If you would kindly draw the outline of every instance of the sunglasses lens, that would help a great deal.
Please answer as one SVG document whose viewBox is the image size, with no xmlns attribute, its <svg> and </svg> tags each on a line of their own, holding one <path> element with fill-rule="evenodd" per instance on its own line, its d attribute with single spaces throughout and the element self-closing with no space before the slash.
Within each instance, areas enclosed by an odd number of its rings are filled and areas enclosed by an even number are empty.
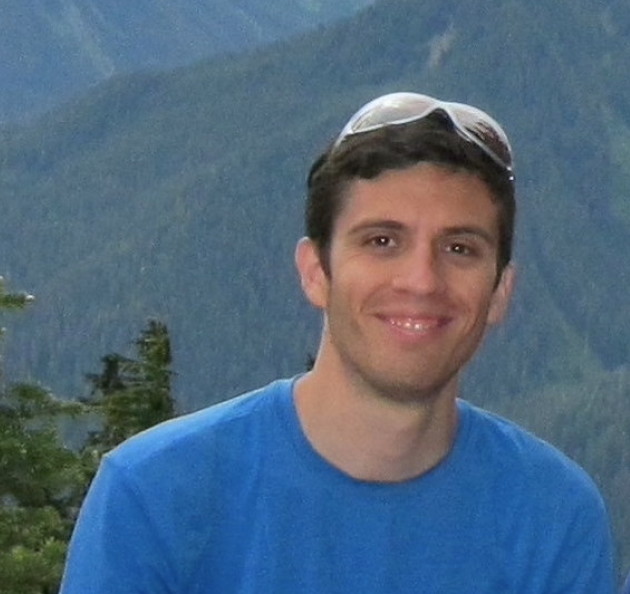
<svg viewBox="0 0 630 594">
<path fill-rule="evenodd" d="M 507 136 L 499 124 L 485 112 L 466 104 L 443 102 L 428 96 L 414 93 L 393 93 L 376 99 L 365 105 L 350 119 L 335 142 L 335 146 L 339 146 L 344 139 L 350 136 L 378 129 L 387 126 L 404 124 L 422 119 L 437 110 L 444 112 L 462 136 L 475 143 L 500 165 L 510 171 L 512 166 L 511 148 Z"/>
<path fill-rule="evenodd" d="M 510 169 L 512 165 L 512 157 L 510 144 L 507 135 L 500 125 L 490 116 L 486 113 L 474 107 L 468 105 L 456 103 L 451 103 L 449 108 L 453 115 L 457 125 L 463 128 L 470 134 L 476 138 L 478 143 L 486 148 L 494 157 L 499 162 L 503 164 L 506 168 Z"/>
<path fill-rule="evenodd" d="M 388 125 L 402 123 L 420 118 L 431 111 L 437 103 L 432 97 L 410 93 L 395 93 L 380 97 L 368 103 L 353 115 L 340 134 L 338 143 L 347 136 L 380 128 Z"/>
</svg>

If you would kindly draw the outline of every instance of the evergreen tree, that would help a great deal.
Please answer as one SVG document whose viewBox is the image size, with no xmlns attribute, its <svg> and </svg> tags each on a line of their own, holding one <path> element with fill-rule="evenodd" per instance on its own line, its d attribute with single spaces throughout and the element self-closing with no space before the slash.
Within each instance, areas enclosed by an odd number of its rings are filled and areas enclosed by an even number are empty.
<svg viewBox="0 0 630 594">
<path fill-rule="evenodd" d="M 7 310 L 18 310 L 23 309 L 30 302 L 34 300 L 33 296 L 27 293 L 22 292 L 18 293 L 9 293 L 6 288 L 4 278 L 0 276 L 0 311 Z"/>
<path fill-rule="evenodd" d="M 152 319 L 135 342 L 137 353 L 137 359 L 128 358 L 116 353 L 105 355 L 102 359 L 103 366 L 101 373 L 86 376 L 93 387 L 91 400 L 95 408 L 102 414 L 102 428 L 93 435 L 91 444 L 99 452 L 107 451 L 126 439 L 139 432 L 174 416 L 174 401 L 171 395 L 171 356 L 170 341 L 166 325 Z"/>
<path fill-rule="evenodd" d="M 28 304 L 34 300 L 33 296 L 25 292 L 15 293 L 8 292 L 5 283 L 4 278 L 0 275 L 0 316 L 3 312 L 20 310 L 24 309 Z M 3 380 L 3 362 L 1 357 L 0 360 L 0 380 Z M 4 327 L 0 326 L 0 340 L 5 331 Z"/>
<path fill-rule="evenodd" d="M 56 592 L 61 574 L 69 535 L 79 500 L 83 492 L 86 479 L 85 468 L 79 455 L 62 445 L 59 433 L 58 419 L 63 416 L 76 414 L 80 405 L 61 402 L 39 386 L 21 384 L 8 387 L 0 386 L 0 581 L 2 594 L 50 594 Z M 23 309 L 33 298 L 26 294 L 8 293 L 0 278 L 0 311 Z"/>
<path fill-rule="evenodd" d="M 88 376 L 92 385 L 94 402 L 90 405 L 61 401 L 39 386 L 27 384 L 0 385 L 0 591 L 4 594 L 52 594 L 58 591 L 69 538 L 80 503 L 102 454 L 130 436 L 174 415 L 174 407 L 171 395 L 171 357 L 169 336 L 165 325 L 152 319 L 136 341 L 137 360 L 114 354 L 103 356 L 103 369 L 100 374 Z M 94 411 L 100 417 L 100 428 L 79 452 L 64 445 L 60 430 L 65 420 L 72 419 L 74 429 L 84 432 L 87 423 L 93 423 Z M 9 293 L 0 276 L 0 314 L 23 309 L 34 298 L 26 293 Z"/>
</svg>

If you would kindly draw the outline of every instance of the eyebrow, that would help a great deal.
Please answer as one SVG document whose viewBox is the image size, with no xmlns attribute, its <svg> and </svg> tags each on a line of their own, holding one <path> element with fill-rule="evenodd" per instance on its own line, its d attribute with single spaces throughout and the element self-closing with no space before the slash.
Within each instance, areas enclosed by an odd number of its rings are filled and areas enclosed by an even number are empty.
<svg viewBox="0 0 630 594">
<path fill-rule="evenodd" d="M 369 220 L 361 222 L 357 224 L 348 231 L 349 235 L 356 235 L 367 231 L 378 230 L 390 230 L 399 231 L 404 230 L 406 226 L 398 221 L 383 219 L 384 220 L 379 219 L 377 220 Z"/>
<path fill-rule="evenodd" d="M 486 229 L 482 227 L 474 225 L 468 226 L 457 226 L 444 229 L 444 236 L 474 236 L 480 238 L 491 246 L 496 246 L 498 243 L 498 237 L 493 234 Z"/>
<path fill-rule="evenodd" d="M 443 237 L 464 236 L 471 236 L 478 237 L 491 246 L 496 246 L 499 238 L 481 226 L 473 225 L 462 225 L 449 227 L 442 230 Z M 383 230 L 402 231 L 406 229 L 406 225 L 398 221 L 385 219 L 369 220 L 361 222 L 351 228 L 348 233 L 351 237 L 365 232 Z"/>
</svg>

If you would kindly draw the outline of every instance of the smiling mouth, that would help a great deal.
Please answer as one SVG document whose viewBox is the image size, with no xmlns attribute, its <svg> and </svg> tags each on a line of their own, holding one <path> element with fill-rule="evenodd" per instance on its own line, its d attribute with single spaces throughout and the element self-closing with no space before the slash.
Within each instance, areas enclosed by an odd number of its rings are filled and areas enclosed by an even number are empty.
<svg viewBox="0 0 630 594">
<path fill-rule="evenodd" d="M 420 334 L 428 332 L 439 327 L 443 324 L 439 318 L 425 319 L 420 320 L 412 318 L 388 318 L 388 323 L 394 327 L 406 331 Z"/>
</svg>

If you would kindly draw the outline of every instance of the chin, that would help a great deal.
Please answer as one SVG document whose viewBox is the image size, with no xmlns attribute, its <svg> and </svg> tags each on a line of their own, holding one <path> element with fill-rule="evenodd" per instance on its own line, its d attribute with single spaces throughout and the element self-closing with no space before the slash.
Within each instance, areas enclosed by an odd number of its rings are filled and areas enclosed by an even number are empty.
<svg viewBox="0 0 630 594">
<path fill-rule="evenodd" d="M 374 377 L 366 383 L 372 386 L 372 391 L 385 399 L 401 403 L 410 403 L 425 404 L 439 399 L 456 395 L 457 382 L 455 374 L 442 378 L 429 379 L 424 374 L 421 378 L 416 373 L 396 378 L 392 377 Z"/>
</svg>

